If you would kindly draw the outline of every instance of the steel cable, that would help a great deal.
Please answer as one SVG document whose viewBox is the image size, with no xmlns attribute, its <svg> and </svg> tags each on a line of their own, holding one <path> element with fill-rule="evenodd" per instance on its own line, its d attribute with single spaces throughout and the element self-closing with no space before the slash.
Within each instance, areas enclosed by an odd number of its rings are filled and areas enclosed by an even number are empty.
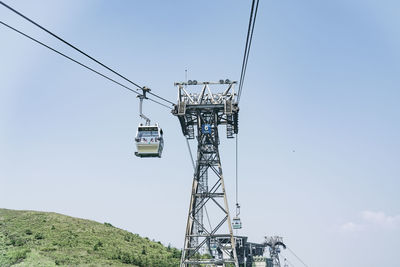
<svg viewBox="0 0 400 267">
<path fill-rule="evenodd" d="M 238 95 L 241 87 L 243 75 L 245 63 L 246 62 L 246 58 L 248 49 L 248 46 L 250 34 L 252 22 L 253 17 L 255 0 L 253 0 L 252 3 L 250 15 L 248 27 L 248 32 L 247 32 L 245 48 L 243 56 L 243 60 L 241 69 L 241 73 L 239 82 Z"/>
<path fill-rule="evenodd" d="M 291 250 L 288 246 L 287 248 L 289 251 L 290 252 L 302 263 L 305 267 L 308 267 L 307 263 L 306 265 L 305 263 L 302 259 L 293 252 L 293 250 Z"/>
<path fill-rule="evenodd" d="M 289 266 L 294 267 L 296 267 L 290 262 L 292 261 L 289 261 L 286 257 L 285 260 L 288 264 Z"/>
<path fill-rule="evenodd" d="M 252 3 L 251 11 L 249 21 L 247 36 L 246 41 L 245 50 L 243 58 L 241 73 L 239 84 L 238 94 L 237 98 L 237 102 L 241 101 L 240 100 L 241 95 L 245 77 L 250 50 L 251 48 L 252 40 L 254 32 L 255 24 L 257 16 L 258 8 L 259 4 L 259 0 L 253 0 Z M 255 5 L 255 10 L 254 8 Z"/>
<path fill-rule="evenodd" d="M 30 36 L 7 24 L 2 21 L 0 21 L 0 25 L 1 24 L 10 29 L 31 40 L 39 44 L 56 53 L 83 67 L 91 71 L 108 80 L 132 92 L 138 95 L 142 95 L 140 93 L 133 89 L 115 80 L 84 64 L 72 58 L 57 50 Z M 159 102 L 153 99 L 147 98 L 151 101 L 168 108 L 168 110 L 172 108 Z"/>
<path fill-rule="evenodd" d="M 143 87 L 132 81 L 119 73 L 96 59 L 83 51 L 70 43 L 52 32 L 39 24 L 21 13 L 8 5 L 1 1 L 0 0 L 0 4 L 12 11 L 23 18 L 41 29 L 72 48 L 87 57 L 95 62 L 113 73 L 123 79 L 137 87 L 142 90 L 144 88 Z M 148 93 L 156 97 L 173 105 L 174 105 L 174 103 L 154 93 Z"/>
</svg>

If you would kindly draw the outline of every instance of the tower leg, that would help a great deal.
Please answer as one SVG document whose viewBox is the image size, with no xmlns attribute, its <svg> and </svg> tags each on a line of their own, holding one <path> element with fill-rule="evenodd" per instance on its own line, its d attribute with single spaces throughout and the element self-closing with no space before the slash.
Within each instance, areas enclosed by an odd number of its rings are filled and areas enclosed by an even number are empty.
<svg viewBox="0 0 400 267">
<path fill-rule="evenodd" d="M 208 264 L 212 266 L 224 266 L 228 263 L 232 264 L 236 267 L 239 267 L 236 251 L 236 246 L 232 228 L 230 215 L 223 176 L 218 151 L 213 155 L 201 153 L 198 153 L 199 158 L 193 180 L 185 234 L 184 247 L 181 259 L 181 267 L 198 266 Z M 222 216 L 218 219 L 217 224 L 213 227 L 207 227 L 203 221 L 202 212 L 208 206 L 213 206 Z M 208 182 L 208 171 L 216 177 L 210 187 L 204 183 Z M 204 252 L 208 252 L 210 254 L 204 257 Z M 201 217 L 197 215 L 201 213 Z M 207 177 L 207 179 L 202 178 Z"/>
</svg>

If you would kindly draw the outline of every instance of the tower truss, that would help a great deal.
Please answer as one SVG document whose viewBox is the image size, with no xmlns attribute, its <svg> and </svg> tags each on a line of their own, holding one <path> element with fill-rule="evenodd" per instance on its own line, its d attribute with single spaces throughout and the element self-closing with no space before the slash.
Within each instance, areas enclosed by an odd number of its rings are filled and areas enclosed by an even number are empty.
<svg viewBox="0 0 400 267">
<path fill-rule="evenodd" d="M 233 234 L 219 151 L 219 143 L 220 145 L 218 125 L 226 125 L 226 138 L 234 138 L 234 134 L 238 134 L 238 114 L 239 110 L 234 87 L 237 83 L 227 80 L 218 82 L 205 82 L 189 81 L 185 83 L 174 83 L 178 88 L 178 101 L 172 113 L 179 118 L 183 134 L 188 139 L 197 139 L 197 158 L 194 172 L 188 216 L 185 234 L 184 246 L 181 261 L 181 267 L 197 266 L 201 264 L 215 266 L 225 266 L 230 263 L 237 267 L 239 266 L 236 251 L 235 239 Z M 222 87 L 226 89 L 220 93 L 212 93 L 211 87 Z M 200 92 L 190 92 L 188 87 L 193 88 L 201 88 Z M 203 220 L 206 213 L 208 224 Z M 213 222 L 210 221 L 209 214 L 211 215 Z"/>
<path fill-rule="evenodd" d="M 279 257 L 279 253 L 281 252 L 281 248 L 279 247 L 284 247 L 282 248 L 286 249 L 286 245 L 283 242 L 283 238 L 278 236 L 268 236 L 270 237 L 265 237 L 265 240 L 264 244 L 268 247 L 269 247 L 270 254 L 272 261 L 273 267 L 281 267 L 281 265 Z"/>
</svg>

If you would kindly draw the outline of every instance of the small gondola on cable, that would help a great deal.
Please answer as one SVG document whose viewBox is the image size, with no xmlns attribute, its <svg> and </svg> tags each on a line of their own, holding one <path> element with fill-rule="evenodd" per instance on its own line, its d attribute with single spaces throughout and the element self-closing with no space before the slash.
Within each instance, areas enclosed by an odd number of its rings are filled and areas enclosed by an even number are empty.
<svg viewBox="0 0 400 267">
<path fill-rule="evenodd" d="M 150 125 L 150 119 L 142 113 L 143 100 L 147 99 L 146 94 L 150 89 L 146 87 L 142 87 L 143 94 L 139 95 L 140 103 L 139 107 L 140 117 L 146 121 L 144 126 L 141 122 L 138 127 L 136 137 L 135 136 L 136 150 L 135 155 L 142 158 L 145 157 L 156 157 L 161 158 L 164 143 L 163 136 L 163 132 L 157 123 L 153 125 Z"/>
<path fill-rule="evenodd" d="M 242 229 L 242 223 L 240 217 L 239 218 L 240 212 L 240 207 L 239 203 L 236 203 L 236 214 L 234 218 L 233 219 L 232 223 L 233 229 L 237 230 Z"/>
</svg>

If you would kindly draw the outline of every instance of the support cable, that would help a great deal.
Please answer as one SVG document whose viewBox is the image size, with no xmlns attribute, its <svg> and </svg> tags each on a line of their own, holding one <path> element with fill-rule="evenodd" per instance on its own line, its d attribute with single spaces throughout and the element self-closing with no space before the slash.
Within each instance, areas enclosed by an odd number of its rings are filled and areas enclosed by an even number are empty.
<svg viewBox="0 0 400 267">
<path fill-rule="evenodd" d="M 12 11 L 23 18 L 41 29 L 72 48 L 87 57 L 95 62 L 113 73 L 128 82 L 140 89 L 143 89 L 143 87 L 132 81 L 106 65 L 102 63 L 93 57 L 89 55 L 75 46 L 65 40 L 39 24 L 8 5 L 1 1 L 0 0 L 0 4 Z M 156 94 L 152 93 L 148 93 L 160 99 L 173 105 L 174 105 L 174 103 Z"/>
<path fill-rule="evenodd" d="M 241 87 L 243 75 L 244 67 L 246 60 L 247 53 L 248 49 L 248 46 L 250 34 L 253 17 L 254 10 L 255 0 L 253 0 L 252 3 L 250 15 L 248 28 L 248 32 L 247 32 L 245 48 L 243 56 L 243 60 L 241 69 L 241 73 L 239 82 L 238 95 Z"/>
<path fill-rule="evenodd" d="M 192 164 L 194 170 L 195 172 L 195 164 L 192 153 L 188 139 L 189 138 L 185 138 L 186 140 L 187 145 L 188 149 Z"/>
<path fill-rule="evenodd" d="M 187 138 L 185 138 L 186 140 L 187 145 L 188 149 L 192 164 L 194 171 L 196 171 L 195 164 L 192 153 L 189 142 Z M 210 229 L 211 232 L 213 228 L 212 227 L 210 219 L 208 213 L 206 206 L 204 206 L 204 208 L 208 222 Z"/>
<path fill-rule="evenodd" d="M 148 92 L 148 94 L 152 95 L 168 103 L 172 105 L 174 105 L 176 104 L 158 95 L 151 92 Z"/>
<path fill-rule="evenodd" d="M 290 261 L 286 258 L 285 257 L 285 261 L 290 265 L 288 266 L 295 267 L 291 262 L 292 261 Z"/>
<path fill-rule="evenodd" d="M 173 109 L 171 107 L 164 104 L 160 102 L 153 99 L 147 97 L 147 99 L 153 102 L 165 107 L 171 110 Z"/>
<path fill-rule="evenodd" d="M 210 232 L 212 232 L 212 228 L 213 230 L 211 223 L 208 213 L 206 206 L 204 206 L 204 208 L 208 222 L 210 228 Z"/>
<path fill-rule="evenodd" d="M 34 38 L 28 35 L 9 25 L 1 21 L 0 20 L 0 24 L 1 24 L 10 29 L 31 40 L 39 44 L 56 53 L 83 67 L 110 81 L 134 93 L 138 95 L 141 95 L 137 91 L 113 79 L 109 77 L 78 61 L 72 58 L 53 48 Z M 152 99 L 148 99 L 151 101 L 158 104 L 163 106 L 169 109 L 171 109 L 171 107 L 170 107 Z"/>
<path fill-rule="evenodd" d="M 259 3 L 259 0 L 253 0 L 252 3 L 251 12 L 250 16 L 248 29 L 246 41 L 245 50 L 243 58 L 241 74 L 239 85 L 237 101 L 238 103 L 240 100 L 241 95 L 245 77 L 250 50 L 251 47 L 254 30 L 257 15 Z M 255 5 L 255 10 L 254 8 Z"/>
<path fill-rule="evenodd" d="M 238 200 L 239 185 L 238 184 L 238 134 L 236 134 L 236 138 L 235 153 L 235 177 L 236 182 L 235 186 L 236 200 L 236 217 L 239 216 L 240 212 L 240 208 Z"/>
<path fill-rule="evenodd" d="M 308 267 L 308 265 L 298 256 L 288 247 L 287 246 L 288 251 L 292 253 L 305 267 Z"/>
</svg>

